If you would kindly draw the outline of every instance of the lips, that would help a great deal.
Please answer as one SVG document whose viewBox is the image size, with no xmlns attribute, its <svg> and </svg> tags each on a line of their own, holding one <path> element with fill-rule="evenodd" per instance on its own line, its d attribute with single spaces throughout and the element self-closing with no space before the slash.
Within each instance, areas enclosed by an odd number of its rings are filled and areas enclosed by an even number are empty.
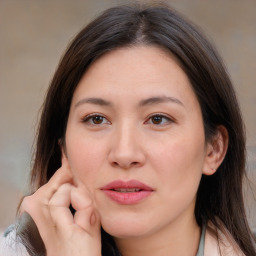
<svg viewBox="0 0 256 256">
<path fill-rule="evenodd" d="M 124 205 L 136 204 L 151 195 L 151 194 L 154 190 L 150 187 L 141 182 L 136 180 L 125 181 L 119 180 L 117 180 L 112 182 L 101 188 L 102 191 L 113 201 L 119 204 L 126 204 Z"/>
</svg>

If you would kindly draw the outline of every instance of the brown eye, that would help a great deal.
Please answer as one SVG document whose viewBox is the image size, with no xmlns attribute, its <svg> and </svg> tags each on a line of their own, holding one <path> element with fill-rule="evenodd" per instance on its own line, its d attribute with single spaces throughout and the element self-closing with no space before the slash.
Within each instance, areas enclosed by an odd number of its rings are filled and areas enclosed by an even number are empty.
<svg viewBox="0 0 256 256">
<path fill-rule="evenodd" d="M 102 124 L 104 120 L 104 117 L 100 116 L 96 116 L 92 117 L 92 122 L 95 124 Z"/>
<path fill-rule="evenodd" d="M 164 115 L 158 114 L 154 115 L 153 115 L 148 119 L 147 123 L 154 125 L 161 126 L 169 124 L 173 122 L 174 121 L 170 118 Z"/>
<path fill-rule="evenodd" d="M 97 125 L 110 124 L 110 122 L 103 116 L 95 114 L 96 115 L 90 115 L 86 117 L 81 121 L 84 123 L 86 123 L 90 125 Z"/>
<path fill-rule="evenodd" d="M 152 123 L 155 124 L 161 124 L 163 117 L 161 116 L 154 116 L 150 119 L 152 119 Z"/>
</svg>

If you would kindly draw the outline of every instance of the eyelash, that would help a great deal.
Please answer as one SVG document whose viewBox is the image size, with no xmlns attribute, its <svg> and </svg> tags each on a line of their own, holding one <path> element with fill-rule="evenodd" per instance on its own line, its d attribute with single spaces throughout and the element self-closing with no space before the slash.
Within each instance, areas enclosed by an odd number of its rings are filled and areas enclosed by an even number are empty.
<svg viewBox="0 0 256 256">
<path fill-rule="evenodd" d="M 97 125 L 95 126 L 100 125 L 102 125 L 102 123 L 99 123 L 97 124 L 93 122 L 93 118 L 95 118 L 99 117 L 107 121 L 106 123 L 111 124 L 111 122 L 107 120 L 107 118 L 100 114 L 91 114 L 89 115 L 84 117 L 82 120 L 83 123 L 89 123 L 91 125 Z"/>
<path fill-rule="evenodd" d="M 148 123 L 152 125 L 159 126 L 163 126 L 167 124 L 173 123 L 174 121 L 173 119 L 165 115 L 158 113 L 157 114 L 153 114 L 150 116 L 149 116 L 145 122 L 146 124 Z M 107 120 L 107 118 L 100 114 L 90 114 L 82 119 L 82 122 L 85 123 L 89 123 L 90 125 L 94 125 L 96 126 L 106 124 L 111 124 L 111 122 Z M 101 123 L 95 123 L 93 119 L 95 118 L 101 118 L 101 120 L 105 120 L 105 122 L 104 123 L 100 122 Z M 153 123 L 153 118 L 160 118 L 160 121 L 161 123 Z M 162 123 L 163 119 L 165 119 L 165 123 L 164 124 L 160 124 Z M 150 121 L 151 119 L 151 123 Z"/>
<path fill-rule="evenodd" d="M 173 123 L 174 121 L 173 119 L 165 115 L 158 113 L 154 114 L 153 114 L 150 116 L 149 117 L 146 121 L 147 124 L 151 119 L 151 123 L 149 124 L 159 126 L 163 126 L 167 124 Z M 164 118 L 166 120 L 164 124 L 159 124 L 153 123 L 152 119 L 156 117 L 159 118 L 161 118 L 161 123 Z"/>
</svg>

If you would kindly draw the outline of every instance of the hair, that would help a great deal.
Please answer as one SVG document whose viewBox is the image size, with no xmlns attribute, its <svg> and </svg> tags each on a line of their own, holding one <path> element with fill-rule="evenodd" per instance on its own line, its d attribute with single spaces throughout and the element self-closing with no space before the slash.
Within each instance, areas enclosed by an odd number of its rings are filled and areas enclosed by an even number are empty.
<svg viewBox="0 0 256 256">
<path fill-rule="evenodd" d="M 215 174 L 210 176 L 202 176 L 197 195 L 195 209 L 195 215 L 198 225 L 202 226 L 210 220 L 217 228 L 221 228 L 220 223 L 223 223 L 245 255 L 256 255 L 253 242 L 253 238 L 246 217 L 243 199 L 242 185 L 245 174 L 245 133 L 240 111 L 233 87 L 221 59 L 213 47 L 197 27 L 170 8 L 162 5 L 134 5 L 132 6 L 119 6 L 107 10 L 78 33 L 67 49 L 61 60 L 49 87 L 42 111 L 37 137 L 34 163 L 31 174 L 31 194 L 47 182 L 61 165 L 61 151 L 58 142 L 65 137 L 65 133 L 69 111 L 73 94 L 81 78 L 92 63 L 108 52 L 123 47 L 131 47 L 139 45 L 160 47 L 171 54 L 177 59 L 180 66 L 188 77 L 201 107 L 206 141 L 210 140 L 216 133 L 219 126 L 224 126 L 228 132 L 229 144 L 225 158 Z M 112 238 L 102 230 L 102 247 L 103 255 L 119 255 Z"/>
</svg>

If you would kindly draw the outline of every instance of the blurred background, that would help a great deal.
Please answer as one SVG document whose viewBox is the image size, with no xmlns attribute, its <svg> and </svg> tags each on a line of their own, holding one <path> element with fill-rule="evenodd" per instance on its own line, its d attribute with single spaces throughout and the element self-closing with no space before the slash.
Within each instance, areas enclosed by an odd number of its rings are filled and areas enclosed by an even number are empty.
<svg viewBox="0 0 256 256">
<path fill-rule="evenodd" d="M 33 140 L 38 120 L 38 115 L 46 90 L 61 56 L 67 45 L 77 32 L 93 18 L 106 8 L 125 3 L 129 1 L 96 0 L 0 0 L 0 232 L 15 221 L 16 208 L 21 197 L 26 191 L 33 147 Z M 246 186 L 246 203 L 250 224 L 254 229 L 256 225 L 256 202 L 252 195 L 256 190 L 256 60 L 256 0 L 169 0 L 169 4 L 201 27 L 216 46 L 222 56 L 233 81 L 243 113 L 247 131 L 248 167 L 248 175 L 252 182 L 251 186 Z"/>
</svg>

